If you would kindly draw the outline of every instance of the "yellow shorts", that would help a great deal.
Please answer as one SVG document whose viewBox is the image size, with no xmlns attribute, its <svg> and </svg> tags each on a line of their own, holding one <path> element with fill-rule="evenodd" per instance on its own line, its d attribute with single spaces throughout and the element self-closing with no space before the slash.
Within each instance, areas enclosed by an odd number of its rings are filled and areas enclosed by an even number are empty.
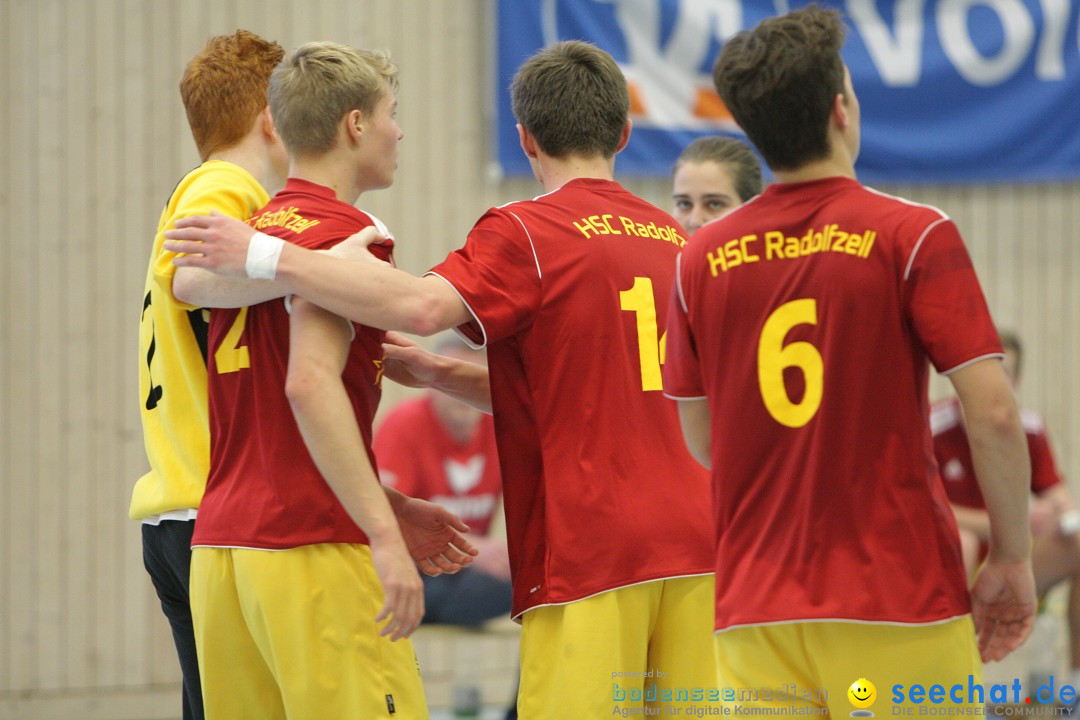
<svg viewBox="0 0 1080 720">
<path fill-rule="evenodd" d="M 815 717 L 845 718 L 850 716 L 903 717 L 934 716 L 949 708 L 982 706 L 984 698 L 973 696 L 979 702 L 969 702 L 969 685 L 982 685 L 982 669 L 971 617 L 967 616 L 935 625 L 890 625 L 835 622 L 806 622 L 736 628 L 715 635 L 720 705 L 728 705 L 732 715 L 736 705 L 746 708 L 801 709 L 791 714 L 811 720 Z M 854 703 L 848 691 L 858 680 L 859 686 L 854 689 L 859 704 Z M 874 696 L 867 694 L 866 681 L 874 688 Z M 931 696 L 933 686 L 942 686 Z"/>
<path fill-rule="evenodd" d="M 416 659 L 410 640 L 389 641 L 380 637 L 374 619 L 383 602 L 383 592 L 372 563 L 370 549 L 365 545 L 321 544 L 280 551 L 221 548 L 194 548 L 191 566 L 191 604 L 207 720 L 324 720 L 365 718 L 395 720 L 427 719 L 428 714 Z"/>
<path fill-rule="evenodd" d="M 555 718 L 601 718 L 626 713 L 644 714 L 642 708 L 679 707 L 682 703 L 660 698 L 675 697 L 671 689 L 713 685 L 715 680 L 712 633 L 714 610 L 714 576 L 710 575 L 654 581 L 610 591 L 572 603 L 535 608 L 524 614 L 521 644 L 521 678 L 517 707 L 522 720 L 549 720 Z"/>
</svg>

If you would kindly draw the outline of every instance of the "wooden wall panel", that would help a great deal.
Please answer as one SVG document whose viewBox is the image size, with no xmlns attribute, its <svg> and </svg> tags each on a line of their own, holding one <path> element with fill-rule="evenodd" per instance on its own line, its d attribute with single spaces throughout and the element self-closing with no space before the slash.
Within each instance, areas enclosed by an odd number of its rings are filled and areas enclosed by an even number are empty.
<svg viewBox="0 0 1080 720">
<path fill-rule="evenodd" d="M 10 408 L 13 403 L 12 385 L 15 376 L 14 353 L 11 347 L 14 340 L 14 287 L 10 280 L 11 268 L 16 258 L 12 242 L 0 242 L 0 327 L 0 688 L 11 687 L 11 651 L 5 650 L 15 643 L 12 626 L 14 583 L 18 579 L 14 565 L 18 561 L 13 552 L 11 537 L 13 530 L 8 522 L 16 494 L 8 472 L 13 454 L 14 422 Z M 0 212 L 10 215 L 14 177 L 8 166 L 0 174 Z M 10 3 L 0 3 L 0 41 L 10 48 L 15 12 Z M 10 113 L 0 110 L 0 157 L 13 158 Z M 15 95 L 12 61 L 9 55 L 0 55 L 0 84 L 9 102 Z"/>
<path fill-rule="evenodd" d="M 138 312 L 151 238 L 162 205 L 178 179 L 198 162 L 176 87 L 182 68 L 209 36 L 245 27 L 291 48 L 307 40 L 323 39 L 390 50 L 400 69 L 399 120 L 405 132 L 395 187 L 361 197 L 360 205 L 386 221 L 399 239 L 398 263 L 419 274 L 460 245 L 475 219 L 490 206 L 537 195 L 542 189 L 530 178 L 500 178 L 491 168 L 491 0 L 431 3 L 424 0 L 189 0 L 177 4 L 140 0 L 7 0 L 0 4 L 0 93 L 0 212 L 6 231 L 0 255 L 0 717 L 147 718 L 177 716 L 159 705 L 178 700 L 177 669 L 169 632 L 141 563 L 139 528 L 125 517 L 132 484 L 145 468 L 136 398 Z M 955 218 L 966 238 L 998 322 L 1019 329 L 1028 345 L 1022 401 L 1045 413 L 1063 470 L 1071 479 L 1080 469 L 1080 347 L 1080 284 L 1072 281 L 1079 265 L 1080 183 L 959 187 L 906 185 L 881 189 L 938 206 Z M 668 180 L 625 179 L 627 187 L 664 207 L 669 205 Z M 408 393 L 388 386 L 384 402 L 387 407 Z"/>
</svg>

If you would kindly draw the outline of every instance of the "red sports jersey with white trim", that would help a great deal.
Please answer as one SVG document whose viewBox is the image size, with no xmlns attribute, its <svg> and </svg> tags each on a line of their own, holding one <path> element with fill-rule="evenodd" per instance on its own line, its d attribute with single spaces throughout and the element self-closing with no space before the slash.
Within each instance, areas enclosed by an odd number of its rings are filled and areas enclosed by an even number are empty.
<svg viewBox="0 0 1080 720">
<path fill-rule="evenodd" d="M 985 510 L 985 503 L 974 472 L 971 453 L 958 400 L 953 398 L 934 405 L 931 414 L 931 428 L 933 435 L 935 453 L 946 492 L 951 502 L 957 505 Z M 1035 495 L 1061 483 L 1062 479 L 1057 469 L 1041 415 L 1033 410 L 1022 409 L 1020 415 L 1028 446 L 1031 464 L 1031 490 Z"/>
<path fill-rule="evenodd" d="M 403 401 L 386 415 L 375 432 L 373 447 L 377 458 L 381 482 L 405 494 L 434 502 L 450 510 L 468 524 L 472 533 L 487 535 L 502 492 L 493 421 L 490 415 L 482 414 L 469 439 L 461 443 L 451 435 L 437 415 L 432 396 L 426 395 L 419 398 Z"/>
<path fill-rule="evenodd" d="M 517 615 L 537 605 L 563 603 L 643 581 L 711 572 L 713 547 L 707 474 L 690 457 L 681 440 L 675 406 L 661 395 L 664 324 L 674 267 L 684 232 L 670 216 L 607 180 L 578 179 L 542 197 L 489 210 L 473 228 L 464 247 L 431 271 L 448 282 L 460 295 L 476 320 L 459 330 L 477 345 L 487 344 L 495 425 L 504 489 L 509 551 L 514 581 L 513 613 Z"/>
<path fill-rule="evenodd" d="M 209 334 L 210 380 L 211 471 L 192 542 L 193 546 L 216 546 L 281 549 L 326 542 L 367 543 L 367 537 L 351 519 L 317 469 L 303 441 L 285 394 L 289 347 L 289 318 L 282 298 L 242 309 L 215 310 L 211 315 Z M 283 190 L 247 222 L 262 231 L 310 249 L 327 249 L 363 228 L 373 224 L 385 229 L 377 219 L 338 199 L 329 188 L 291 177 Z M 342 379 L 349 395 L 372 463 L 371 438 L 372 421 L 381 395 L 382 331 L 353 323 L 355 333 Z M 392 241 L 372 249 L 381 260 L 391 259 Z"/>
<path fill-rule="evenodd" d="M 938 210 L 881 194 L 844 177 L 770 186 L 762 195 L 695 233 L 680 258 L 676 297 L 670 317 L 664 392 L 677 399 L 707 397 L 712 416 L 711 451 L 717 529 L 717 629 L 764 623 L 826 619 L 897 623 L 929 623 L 967 614 L 969 602 L 953 517 L 937 476 L 928 419 L 928 361 L 944 374 L 981 358 L 1000 356 L 1003 352 L 967 252 L 953 223 Z"/>
</svg>

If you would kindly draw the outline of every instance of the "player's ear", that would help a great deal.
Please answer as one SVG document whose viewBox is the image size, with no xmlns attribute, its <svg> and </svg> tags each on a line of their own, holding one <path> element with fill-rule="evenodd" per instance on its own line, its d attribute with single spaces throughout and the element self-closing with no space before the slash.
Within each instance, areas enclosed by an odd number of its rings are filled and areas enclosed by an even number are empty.
<svg viewBox="0 0 1080 720">
<path fill-rule="evenodd" d="M 343 121 L 347 134 L 353 141 L 358 142 L 362 141 L 365 128 L 365 118 L 362 112 L 358 109 L 353 109 L 346 114 Z"/>
<path fill-rule="evenodd" d="M 277 131 L 268 105 L 260 112 L 259 121 L 263 134 L 271 141 L 275 141 L 277 138 Z"/>
<path fill-rule="evenodd" d="M 632 120 L 628 117 L 621 133 L 619 142 L 615 150 L 616 154 L 625 148 L 629 141 L 632 129 Z"/>
<path fill-rule="evenodd" d="M 519 122 L 516 126 L 518 132 L 520 145 L 527 157 L 532 158 L 537 158 L 537 146 L 534 136 Z"/>
<path fill-rule="evenodd" d="M 845 96 L 842 92 L 835 94 L 831 111 L 832 119 L 841 130 L 846 130 L 850 124 L 850 115 Z"/>
</svg>

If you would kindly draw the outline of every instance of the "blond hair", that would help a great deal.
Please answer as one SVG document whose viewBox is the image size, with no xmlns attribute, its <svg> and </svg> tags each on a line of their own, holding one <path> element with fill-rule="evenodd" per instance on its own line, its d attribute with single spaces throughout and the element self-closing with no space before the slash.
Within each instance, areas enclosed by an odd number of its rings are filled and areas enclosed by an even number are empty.
<svg viewBox="0 0 1080 720">
<path fill-rule="evenodd" d="M 359 110 L 366 116 L 370 115 L 385 92 L 397 90 L 397 70 L 386 53 L 360 49 L 329 42 L 314 42 L 303 45 L 287 55 L 271 76 L 269 86 L 269 105 L 276 127 L 287 150 L 294 156 L 319 155 L 331 149 L 336 138 L 338 125 L 344 115 L 353 110 Z"/>
</svg>

